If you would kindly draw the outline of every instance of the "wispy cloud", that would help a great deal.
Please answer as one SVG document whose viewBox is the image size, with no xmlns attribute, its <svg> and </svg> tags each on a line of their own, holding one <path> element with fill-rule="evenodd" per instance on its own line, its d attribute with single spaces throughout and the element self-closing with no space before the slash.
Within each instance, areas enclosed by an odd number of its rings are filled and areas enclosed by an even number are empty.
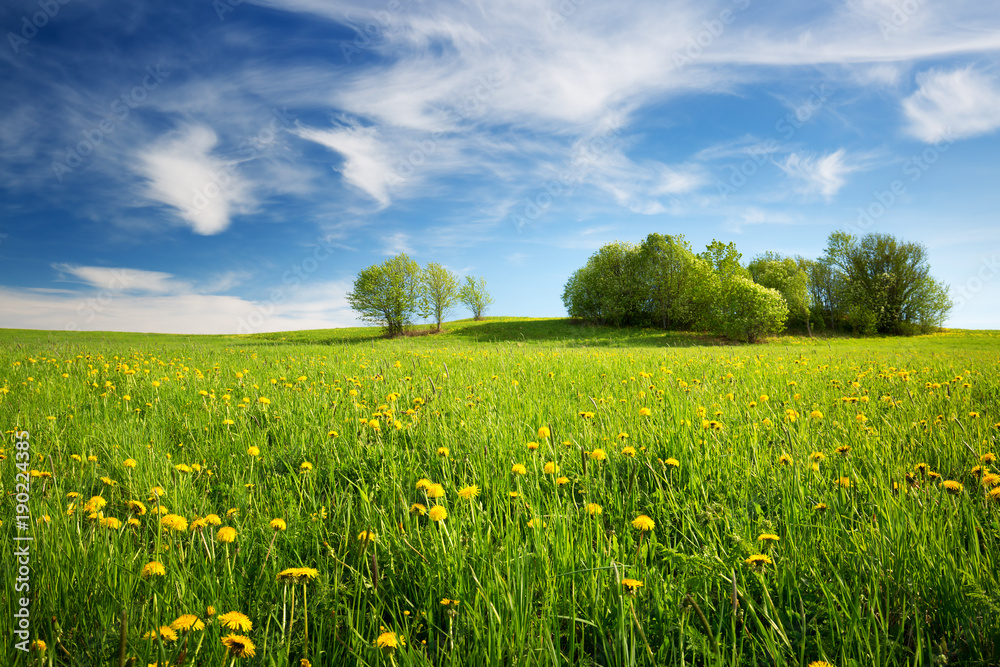
<svg viewBox="0 0 1000 667">
<path fill-rule="evenodd" d="M 248 211 L 253 201 L 251 191 L 231 162 L 227 162 L 210 155 L 218 137 L 210 128 L 202 125 L 193 125 L 161 142 L 141 151 L 139 157 L 141 173 L 148 179 L 148 197 L 174 208 L 195 233 L 205 235 L 219 234 L 228 227 L 233 213 Z"/>
<path fill-rule="evenodd" d="M 904 113 L 908 121 L 907 131 L 913 136 L 929 144 L 944 139 L 960 139 L 991 132 L 1000 127 L 1000 86 L 996 79 L 974 69 L 968 67 L 949 71 L 934 69 L 923 72 L 917 76 L 918 90 L 904 100 L 902 104 Z"/>
<path fill-rule="evenodd" d="M 859 166 L 847 162 L 845 148 L 820 156 L 808 153 L 791 153 L 782 161 L 776 163 L 787 175 L 799 183 L 799 191 L 808 195 L 818 194 L 829 200 L 846 184 L 846 175 L 858 170 Z"/>
</svg>

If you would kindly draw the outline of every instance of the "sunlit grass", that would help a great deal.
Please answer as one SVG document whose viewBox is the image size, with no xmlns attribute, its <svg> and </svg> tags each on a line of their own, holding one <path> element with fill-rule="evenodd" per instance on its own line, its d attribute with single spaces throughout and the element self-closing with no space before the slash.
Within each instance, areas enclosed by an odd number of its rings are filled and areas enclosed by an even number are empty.
<svg viewBox="0 0 1000 667">
<path fill-rule="evenodd" d="M 997 579 L 1000 503 L 996 461 L 1000 348 L 990 332 L 958 332 L 904 339 L 774 339 L 764 346 L 740 347 L 692 335 L 582 327 L 559 320 L 500 319 L 452 323 L 440 334 L 382 341 L 371 328 L 225 338 L 0 332 L 0 411 L 6 431 L 30 431 L 32 482 L 32 636 L 48 647 L 28 657 L 42 664 L 117 664 L 119 653 L 148 663 L 297 665 L 388 664 L 829 664 L 995 664 L 1000 658 L 1000 595 Z M 8 499 L 17 470 L 11 434 L 0 467 Z M 7 545 L 17 533 L 10 500 L 0 530 Z M 9 576 L 3 585 L 5 610 L 19 597 Z M 12 615 L 3 615 L 0 632 L 12 637 Z M 4 551 L 4 571 L 14 571 L 10 549 Z"/>
</svg>

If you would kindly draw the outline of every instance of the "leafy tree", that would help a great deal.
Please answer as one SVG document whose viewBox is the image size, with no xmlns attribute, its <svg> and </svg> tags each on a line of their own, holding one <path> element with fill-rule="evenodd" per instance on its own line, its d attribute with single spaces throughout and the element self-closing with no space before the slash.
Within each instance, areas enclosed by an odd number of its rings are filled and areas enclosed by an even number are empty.
<svg viewBox="0 0 1000 667">
<path fill-rule="evenodd" d="M 811 335 L 808 281 L 808 275 L 796 260 L 770 251 L 757 257 L 748 264 L 748 270 L 753 280 L 760 285 L 777 290 L 785 300 L 789 311 L 790 319 L 805 324 Z"/>
<path fill-rule="evenodd" d="M 742 256 L 737 250 L 734 242 L 724 244 L 716 239 L 711 244 L 707 245 L 706 250 L 698 255 L 709 264 L 718 275 L 721 280 L 726 280 L 732 276 L 737 275 L 749 278 L 749 273 L 742 265 L 740 261 Z"/>
<path fill-rule="evenodd" d="M 821 318 L 820 322 L 828 322 L 831 329 L 835 329 L 837 317 L 842 315 L 843 304 L 846 285 L 842 274 L 833 267 L 828 258 L 824 257 L 817 260 L 810 260 L 799 257 L 799 262 L 806 272 L 808 277 L 808 287 L 811 304 L 811 310 Z"/>
<path fill-rule="evenodd" d="M 842 274 L 845 285 L 844 292 L 847 314 L 856 330 L 862 333 L 908 333 L 917 329 L 925 331 L 942 324 L 952 305 L 945 285 L 931 278 L 926 248 L 920 244 L 901 241 L 888 234 L 870 233 L 859 239 L 845 232 L 833 232 L 828 239 L 826 258 L 832 268 Z"/>
<path fill-rule="evenodd" d="M 422 274 L 422 305 L 424 306 L 425 316 L 433 316 L 436 322 L 436 330 L 440 331 L 444 316 L 458 303 L 460 295 L 459 281 L 456 275 L 440 264 L 435 262 L 430 262 Z"/>
<path fill-rule="evenodd" d="M 467 276 L 459 292 L 459 300 L 471 310 L 476 321 L 482 320 L 486 311 L 493 302 L 495 301 L 486 289 L 486 283 L 485 279 L 481 277 L 477 279 L 471 276 Z"/>
<path fill-rule="evenodd" d="M 780 332 L 785 324 L 788 314 L 788 307 L 780 292 L 774 289 L 763 287 L 745 276 L 736 274 L 722 281 L 719 303 L 719 331 L 733 339 L 755 344 L 763 335 Z"/>
<path fill-rule="evenodd" d="M 641 324 L 644 320 L 643 308 L 646 292 L 641 283 L 641 259 L 638 247 L 630 243 L 616 242 L 605 245 L 590 257 L 586 265 L 573 274 L 564 289 L 563 301 L 571 317 L 582 317 L 614 326 L 625 326 Z"/>
<path fill-rule="evenodd" d="M 641 280 L 646 292 L 645 309 L 651 322 L 663 328 L 709 328 L 712 309 L 713 285 L 718 282 L 710 265 L 703 259 L 696 256 L 683 235 L 665 236 L 653 233 L 647 236 L 640 247 Z"/>
<path fill-rule="evenodd" d="M 422 284 L 422 272 L 418 264 L 405 254 L 399 254 L 380 264 L 370 266 L 360 272 L 354 283 L 353 291 L 347 295 L 347 301 L 359 315 L 361 320 L 384 326 L 389 337 L 403 333 L 405 325 L 410 323 L 419 310 Z"/>
</svg>

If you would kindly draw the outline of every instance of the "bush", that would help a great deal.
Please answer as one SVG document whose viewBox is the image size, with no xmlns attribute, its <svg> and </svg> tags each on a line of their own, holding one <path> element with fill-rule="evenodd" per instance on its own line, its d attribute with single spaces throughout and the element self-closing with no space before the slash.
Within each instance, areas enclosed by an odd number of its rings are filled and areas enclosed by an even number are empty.
<svg viewBox="0 0 1000 667">
<path fill-rule="evenodd" d="M 779 332 L 783 329 L 789 313 L 788 306 L 780 292 L 774 289 L 764 287 L 743 276 L 734 275 L 722 282 L 719 304 L 719 331 L 732 339 L 752 343 L 757 342 L 762 336 Z"/>
</svg>

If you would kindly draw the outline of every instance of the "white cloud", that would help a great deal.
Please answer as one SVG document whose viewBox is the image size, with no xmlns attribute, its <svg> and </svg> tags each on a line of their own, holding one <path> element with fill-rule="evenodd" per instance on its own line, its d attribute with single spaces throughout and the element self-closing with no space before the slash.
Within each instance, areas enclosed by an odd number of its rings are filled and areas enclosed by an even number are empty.
<svg viewBox="0 0 1000 667">
<path fill-rule="evenodd" d="M 384 254 L 392 256 L 403 253 L 410 254 L 414 252 L 409 243 L 409 236 L 401 231 L 393 234 L 382 237 L 382 240 L 385 244 L 383 251 Z"/>
<path fill-rule="evenodd" d="M 909 133 L 924 142 L 931 143 L 946 139 L 958 139 L 988 133 L 1000 128 L 1000 86 L 996 80 L 971 68 L 964 68 L 948 72 L 935 69 L 920 73 L 917 77 L 918 90 L 902 102 L 903 110 L 909 122 L 907 129 Z"/>
<path fill-rule="evenodd" d="M 345 160 L 342 170 L 345 181 L 365 192 L 379 203 L 381 207 L 389 206 L 390 200 L 389 186 L 393 180 L 391 157 L 389 152 L 380 139 L 378 129 L 374 127 L 362 127 L 356 123 L 332 130 L 300 129 L 295 132 L 303 138 L 320 144 L 341 154 Z"/>
<path fill-rule="evenodd" d="M 818 157 L 813 154 L 799 153 L 791 153 L 781 162 L 776 163 L 787 175 L 801 182 L 799 190 L 805 194 L 818 194 L 830 200 L 841 188 L 846 182 L 845 176 L 854 171 L 858 170 L 858 166 L 850 164 L 845 160 L 846 151 L 840 148 L 838 151 Z"/>
<path fill-rule="evenodd" d="M 139 157 L 141 173 L 149 180 L 147 196 L 177 209 L 181 218 L 198 234 L 211 235 L 224 231 L 229 225 L 232 213 L 248 211 L 253 197 L 233 162 L 228 163 L 209 154 L 217 142 L 216 134 L 206 126 L 194 125 L 164 141 L 140 152 Z"/>
<path fill-rule="evenodd" d="M 142 295 L 122 293 L 107 289 L 101 292 L 73 292 L 58 290 L 0 287 L 0 327 L 59 330 L 118 331 L 194 334 L 221 334 L 252 333 L 356 326 L 357 322 L 344 297 L 350 288 L 348 283 L 337 281 L 308 285 L 296 291 L 284 285 L 280 302 L 251 300 L 235 296 L 187 293 Z"/>
<path fill-rule="evenodd" d="M 174 281 L 172 275 L 168 273 L 124 268 L 119 268 L 84 266 L 78 266 L 66 264 L 56 264 L 52 267 L 62 273 L 70 275 L 82 281 L 90 286 L 105 290 L 124 292 L 145 292 L 157 294 L 164 294 L 187 289 L 187 285 Z"/>
</svg>

